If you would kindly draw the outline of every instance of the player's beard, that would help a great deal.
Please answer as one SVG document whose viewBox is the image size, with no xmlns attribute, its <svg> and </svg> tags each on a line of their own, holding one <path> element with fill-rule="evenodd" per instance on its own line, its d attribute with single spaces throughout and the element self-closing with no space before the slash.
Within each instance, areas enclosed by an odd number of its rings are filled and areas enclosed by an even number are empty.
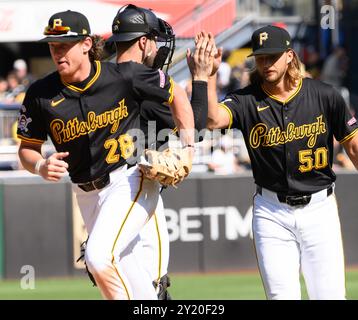
<svg viewBox="0 0 358 320">
<path fill-rule="evenodd" d="M 277 69 L 269 72 L 263 72 L 263 74 L 261 75 L 265 83 L 266 82 L 272 84 L 270 85 L 275 85 L 281 82 L 283 78 L 284 78 L 287 70 L 287 67 L 286 69 L 281 71 Z"/>
<path fill-rule="evenodd" d="M 149 41 L 147 41 L 145 46 L 144 53 L 143 64 L 144 64 L 148 67 L 152 68 L 154 63 L 154 60 L 156 56 L 157 52 L 157 50 L 154 50 L 152 45 L 151 40 Z"/>
<path fill-rule="evenodd" d="M 155 56 L 152 51 L 148 51 L 150 52 L 145 56 L 143 63 L 148 67 L 152 68 L 155 57 Z"/>
</svg>

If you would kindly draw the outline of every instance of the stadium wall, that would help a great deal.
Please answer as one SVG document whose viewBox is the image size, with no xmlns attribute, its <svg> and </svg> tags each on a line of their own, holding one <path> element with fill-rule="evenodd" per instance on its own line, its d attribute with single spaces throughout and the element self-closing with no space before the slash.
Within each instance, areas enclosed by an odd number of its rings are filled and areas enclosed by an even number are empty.
<svg viewBox="0 0 358 320">
<path fill-rule="evenodd" d="M 171 251 L 169 272 L 189 272 L 236 271 L 252 269 L 256 270 L 256 260 L 251 231 L 252 207 L 252 197 L 256 188 L 251 175 L 221 177 L 205 174 L 193 174 L 192 178 L 186 180 L 177 189 L 169 188 L 162 192 L 171 243 Z M 87 236 L 72 194 L 71 185 L 68 179 L 59 183 L 49 183 L 36 176 L 28 174 L 21 177 L 0 177 L 0 277 L 9 278 L 21 278 L 21 267 L 26 266 L 33 266 L 37 277 L 48 277 L 84 275 L 83 264 L 75 262 L 79 255 L 79 245 Z M 356 190 L 357 173 L 351 172 L 337 174 L 336 192 L 340 213 L 346 261 L 346 265 L 358 265 L 358 252 L 355 247 L 358 242 L 358 208 Z M 2 237 L 1 242 L 1 230 L 4 230 Z"/>
</svg>

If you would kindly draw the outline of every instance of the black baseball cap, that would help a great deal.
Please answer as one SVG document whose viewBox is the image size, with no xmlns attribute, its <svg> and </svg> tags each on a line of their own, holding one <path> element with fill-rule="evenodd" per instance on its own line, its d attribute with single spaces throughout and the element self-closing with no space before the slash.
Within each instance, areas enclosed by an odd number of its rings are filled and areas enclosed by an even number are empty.
<svg viewBox="0 0 358 320">
<path fill-rule="evenodd" d="M 252 56 L 264 54 L 274 54 L 283 52 L 291 48 L 291 38 L 288 32 L 284 29 L 276 26 L 269 25 L 256 30 L 253 34 L 251 39 L 252 47 L 253 52 L 248 57 Z"/>
<path fill-rule="evenodd" d="M 124 42 L 128 41 L 133 40 L 142 36 L 149 35 L 157 36 L 159 38 L 165 38 L 166 36 L 164 32 L 164 24 L 163 20 L 159 19 L 151 10 L 135 6 L 136 5 L 129 4 L 119 9 L 113 21 L 112 26 L 112 36 L 106 40 L 109 42 Z"/>
<path fill-rule="evenodd" d="M 41 39 L 40 42 L 69 42 L 81 40 L 90 35 L 91 31 L 88 19 L 82 14 L 78 12 L 69 10 L 53 14 L 50 18 L 47 26 L 44 31 L 45 38 Z"/>
</svg>

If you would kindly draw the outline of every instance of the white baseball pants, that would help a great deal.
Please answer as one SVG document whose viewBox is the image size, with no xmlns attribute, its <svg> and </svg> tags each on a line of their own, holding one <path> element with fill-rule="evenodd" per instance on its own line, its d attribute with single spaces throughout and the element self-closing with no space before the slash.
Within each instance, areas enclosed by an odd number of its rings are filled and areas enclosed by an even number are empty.
<svg viewBox="0 0 358 320">
<path fill-rule="evenodd" d="M 302 271 L 308 293 L 310 299 L 345 299 L 345 281 L 344 258 L 340 225 L 336 200 L 334 194 L 328 197 L 326 189 L 313 194 L 310 203 L 304 206 L 292 206 L 279 202 L 276 193 L 262 188 L 262 195 L 256 194 L 254 198 L 253 221 L 253 234 L 258 264 L 265 290 L 268 299 L 301 299 L 300 276 L 300 271 Z"/>
<path fill-rule="evenodd" d="M 169 237 L 165 215 L 162 198 L 159 194 L 158 203 L 154 213 L 148 222 L 140 232 L 140 245 L 135 247 L 135 253 L 140 260 L 145 262 L 145 267 L 149 274 L 152 280 L 158 282 L 162 276 L 168 273 L 169 255 Z"/>
<path fill-rule="evenodd" d="M 110 184 L 103 189 L 86 192 L 80 189 L 77 185 L 73 185 L 73 189 L 76 195 L 79 207 L 89 235 L 85 257 L 88 268 L 95 278 L 102 295 L 105 299 L 138 300 L 156 300 L 157 296 L 149 272 L 145 269 L 143 261 L 134 254 L 135 249 L 140 243 L 140 232 L 151 217 L 157 206 L 159 194 L 159 184 L 144 178 L 136 166 L 129 169 L 125 166 L 110 173 Z"/>
</svg>

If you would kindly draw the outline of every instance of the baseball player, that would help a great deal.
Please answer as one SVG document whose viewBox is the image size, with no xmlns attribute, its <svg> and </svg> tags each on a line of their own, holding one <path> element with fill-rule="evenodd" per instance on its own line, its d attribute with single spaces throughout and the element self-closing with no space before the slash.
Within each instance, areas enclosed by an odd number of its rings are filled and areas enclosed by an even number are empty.
<svg viewBox="0 0 358 320">
<path fill-rule="evenodd" d="M 183 146 L 183 152 L 191 162 L 194 150 L 191 146 L 194 142 L 193 130 L 194 124 L 192 109 L 184 91 L 178 87 L 170 77 L 163 73 L 133 62 L 118 64 L 98 62 L 97 58 L 102 48 L 96 37 L 92 36 L 88 20 L 80 13 L 72 11 L 58 12 L 50 17 L 43 41 L 48 42 L 51 55 L 57 70 L 44 78 L 35 82 L 28 90 L 19 116 L 18 136 L 21 140 L 19 155 L 24 168 L 50 181 L 59 181 L 68 171 L 89 236 L 86 251 L 86 263 L 105 299 L 157 299 L 157 295 L 147 272 L 137 260 L 134 251 L 140 240 L 139 233 L 154 211 L 157 206 L 159 194 L 159 184 L 153 180 L 145 179 L 137 166 L 130 161 L 135 149 L 134 138 L 131 134 L 133 129 L 139 128 L 140 105 L 144 99 L 167 102 L 173 113 Z M 57 151 L 45 160 L 41 154 L 41 146 L 49 135 Z"/>
<path fill-rule="evenodd" d="M 356 118 L 352 116 L 339 93 L 330 86 L 319 81 L 301 77 L 300 62 L 292 47 L 290 35 L 285 29 L 273 26 L 266 26 L 255 31 L 252 36 L 252 45 L 256 66 L 251 75 L 251 85 L 229 94 L 218 104 L 215 89 L 215 75 L 208 80 L 209 99 L 208 124 L 209 128 L 237 128 L 242 130 L 251 161 L 254 179 L 257 186 L 257 191 L 254 197 L 253 216 L 253 233 L 258 265 L 268 299 L 301 299 L 300 270 L 303 274 L 310 299 L 345 299 L 345 282 L 344 259 L 339 217 L 334 189 L 335 174 L 332 170 L 333 146 L 333 136 L 342 144 L 354 165 L 358 170 L 358 124 Z M 215 59 L 214 70 L 218 65 L 221 57 L 219 52 Z"/>
<path fill-rule="evenodd" d="M 150 10 L 132 5 L 127 5 L 119 10 L 113 21 L 112 29 L 113 35 L 106 41 L 115 43 L 118 63 L 126 62 L 131 60 L 155 69 L 168 69 L 175 46 L 175 38 L 171 25 L 159 18 Z M 141 260 L 150 273 L 158 292 L 162 289 L 159 299 L 169 299 L 165 286 L 168 280 L 167 274 L 169 259 L 169 238 L 161 195 L 156 210 L 152 217 L 140 233 L 142 246 L 137 246 Z M 141 103 L 141 127 L 147 138 L 156 138 L 147 142 L 150 148 L 158 148 L 165 143 L 157 138 L 161 131 L 169 128 L 175 132 L 175 126 L 170 109 L 154 101 L 146 100 Z M 207 109 L 202 111 L 202 104 L 197 102 L 207 97 L 207 84 L 208 72 L 204 70 L 202 79 L 200 74 L 196 75 L 196 79 L 193 83 L 192 105 L 194 113 L 195 127 L 199 131 L 206 127 Z M 157 41 L 157 46 L 149 40 L 154 37 Z M 151 31 L 156 29 L 156 35 Z M 153 129 L 150 124 L 155 125 Z M 148 134 L 151 129 L 153 133 Z M 161 44 L 163 45 L 157 48 Z"/>
</svg>

